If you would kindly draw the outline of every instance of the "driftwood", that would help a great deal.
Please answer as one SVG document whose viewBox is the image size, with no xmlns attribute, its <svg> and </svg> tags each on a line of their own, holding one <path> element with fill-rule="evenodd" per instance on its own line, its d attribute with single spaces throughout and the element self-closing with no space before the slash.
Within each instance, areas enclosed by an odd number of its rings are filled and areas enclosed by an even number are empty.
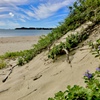
<svg viewBox="0 0 100 100">
<path fill-rule="evenodd" d="M 9 74 L 2 80 L 3 84 L 8 78 L 12 72 L 13 70 L 17 65 L 17 64 L 11 68 Z"/>
<path fill-rule="evenodd" d="M 70 65 L 70 67 L 72 67 L 71 60 L 69 58 L 69 54 L 68 49 L 67 51 L 64 47 L 63 50 L 65 51 L 66 55 L 66 60 Z"/>
</svg>

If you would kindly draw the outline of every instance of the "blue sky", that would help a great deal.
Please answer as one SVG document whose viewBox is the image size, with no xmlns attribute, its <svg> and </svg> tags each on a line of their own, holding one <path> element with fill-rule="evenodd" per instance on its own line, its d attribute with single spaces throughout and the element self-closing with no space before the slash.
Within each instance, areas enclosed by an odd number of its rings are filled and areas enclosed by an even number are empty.
<svg viewBox="0 0 100 100">
<path fill-rule="evenodd" d="M 75 3 L 75 0 L 0 0 L 0 28 L 11 29 L 18 27 L 55 27 L 60 24 L 58 24 L 58 23 L 63 21 L 66 16 L 68 15 L 69 11 L 68 7 L 73 4 L 74 1 Z"/>
</svg>

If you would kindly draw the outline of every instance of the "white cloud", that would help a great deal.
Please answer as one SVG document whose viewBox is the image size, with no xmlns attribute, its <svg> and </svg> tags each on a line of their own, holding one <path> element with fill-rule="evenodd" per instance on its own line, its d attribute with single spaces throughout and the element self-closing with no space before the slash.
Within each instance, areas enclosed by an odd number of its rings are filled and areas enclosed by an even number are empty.
<svg viewBox="0 0 100 100">
<path fill-rule="evenodd" d="M 54 14 L 60 9 L 68 5 L 72 2 L 76 0 L 70 0 L 72 1 L 66 0 L 62 0 L 64 1 L 59 0 L 59 3 L 58 1 L 57 3 L 58 0 L 56 0 L 53 2 L 51 2 L 52 1 L 54 1 L 52 0 L 50 1 L 51 0 L 49 0 L 50 2 L 44 3 L 45 4 L 40 4 L 37 8 L 32 6 L 30 10 L 27 11 L 28 16 L 33 17 L 37 19 L 43 19 L 53 15 Z"/>
<path fill-rule="evenodd" d="M 17 6 L 13 5 L 8 5 L 0 7 L 0 13 L 1 13 L 4 12 L 2 13 L 7 12 L 12 12 L 20 10 L 19 9 Z"/>
<path fill-rule="evenodd" d="M 11 5 L 9 6 L 8 4 L 7 6 L 1 7 L 0 8 L 0 19 L 4 19 L 4 18 L 8 19 L 12 19 L 12 18 L 16 20 L 20 20 L 21 19 L 25 20 L 28 19 L 29 21 L 29 17 L 23 12 L 23 8 L 18 7 L 15 5 Z"/>
<path fill-rule="evenodd" d="M 14 17 L 14 14 L 11 12 L 9 12 L 9 15 L 12 17 Z"/>
<path fill-rule="evenodd" d="M 16 22 L 8 21 L 7 22 L 8 25 L 9 23 L 8 28 L 15 28 L 20 26 L 20 24 Z"/>
<path fill-rule="evenodd" d="M 20 5 L 33 3 L 37 1 L 38 0 L 0 0 L 0 7 L 1 5 L 5 5 L 10 4 L 8 5 L 12 4 L 11 5 L 13 4 L 16 5 Z"/>
<path fill-rule="evenodd" d="M 0 14 L 0 19 L 10 18 L 11 17 L 7 15 L 9 14 Z"/>
<path fill-rule="evenodd" d="M 19 23 L 15 21 L 16 22 L 12 21 L 8 21 L 10 20 L 6 21 L 8 20 L 4 21 L 0 21 L 0 27 L 2 27 L 8 29 L 19 27 L 20 27 L 20 24 Z"/>
<path fill-rule="evenodd" d="M 9 3 L 18 4 L 23 4 L 27 2 L 29 0 L 0 0 L 0 4 L 4 4 L 5 5 L 7 3 L 11 4 Z"/>
<path fill-rule="evenodd" d="M 26 22 L 24 19 L 20 18 L 20 19 L 22 22 Z"/>
</svg>

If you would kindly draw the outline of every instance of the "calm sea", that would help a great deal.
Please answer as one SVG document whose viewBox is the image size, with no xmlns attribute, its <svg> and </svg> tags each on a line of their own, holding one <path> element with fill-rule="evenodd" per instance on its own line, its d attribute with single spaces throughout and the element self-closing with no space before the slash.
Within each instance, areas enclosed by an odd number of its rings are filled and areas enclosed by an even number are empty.
<svg viewBox="0 0 100 100">
<path fill-rule="evenodd" d="M 46 35 L 52 31 L 50 30 L 21 30 L 7 29 L 0 29 L 0 37 L 10 37 L 23 36 L 35 36 Z"/>
</svg>

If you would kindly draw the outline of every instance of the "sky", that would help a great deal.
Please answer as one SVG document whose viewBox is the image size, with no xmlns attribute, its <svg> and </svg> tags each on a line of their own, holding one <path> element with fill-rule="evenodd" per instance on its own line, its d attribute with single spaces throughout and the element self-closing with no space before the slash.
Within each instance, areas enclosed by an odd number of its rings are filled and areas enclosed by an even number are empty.
<svg viewBox="0 0 100 100">
<path fill-rule="evenodd" d="M 68 16 L 69 12 L 69 11 L 68 7 L 73 4 L 74 1 L 75 3 L 75 0 L 0 0 L 0 29 L 13 29 L 17 27 L 44 27 L 53 28 L 58 26 L 59 24 L 59 22 L 63 22 L 66 17 Z"/>
</svg>

